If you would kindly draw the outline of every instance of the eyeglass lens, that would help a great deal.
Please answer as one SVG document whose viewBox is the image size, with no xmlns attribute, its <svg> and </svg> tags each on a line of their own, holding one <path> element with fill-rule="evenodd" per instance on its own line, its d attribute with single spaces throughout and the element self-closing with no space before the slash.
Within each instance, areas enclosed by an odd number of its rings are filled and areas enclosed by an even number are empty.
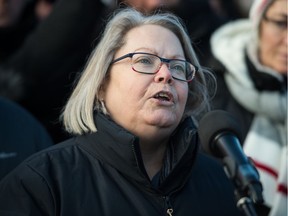
<svg viewBox="0 0 288 216">
<path fill-rule="evenodd" d="M 132 66 L 135 71 L 142 73 L 153 74 L 158 72 L 162 64 L 162 60 L 157 56 L 156 55 L 144 54 L 136 54 L 138 53 L 134 54 L 131 60 L 132 60 Z M 165 63 L 169 65 L 169 69 L 172 74 L 173 77 L 180 80 L 187 81 L 185 80 L 190 80 L 193 73 L 195 69 L 191 64 L 183 60 L 170 60 L 169 62 Z"/>
</svg>

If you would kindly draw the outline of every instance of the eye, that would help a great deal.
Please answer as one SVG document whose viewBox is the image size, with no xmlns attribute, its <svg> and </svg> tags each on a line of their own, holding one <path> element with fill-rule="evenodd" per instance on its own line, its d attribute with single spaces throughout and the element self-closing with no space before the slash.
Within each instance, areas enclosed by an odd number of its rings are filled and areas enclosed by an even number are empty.
<svg viewBox="0 0 288 216">
<path fill-rule="evenodd" d="M 140 55 L 135 55 L 135 57 L 133 61 L 134 64 L 149 65 L 153 65 L 155 60 L 156 59 L 151 58 L 153 57 L 143 55 L 139 56 Z"/>
<path fill-rule="evenodd" d="M 279 21 L 275 20 L 274 22 L 277 27 L 283 29 L 287 29 L 287 20 L 283 21 L 285 20 L 281 21 Z"/>
<path fill-rule="evenodd" d="M 185 74 L 186 72 L 186 67 L 184 62 L 178 61 L 171 61 L 170 64 L 170 69 L 179 74 Z"/>
<path fill-rule="evenodd" d="M 270 23 L 280 30 L 284 30 L 287 29 L 287 19 L 275 19 L 264 16 L 263 19 Z"/>
</svg>

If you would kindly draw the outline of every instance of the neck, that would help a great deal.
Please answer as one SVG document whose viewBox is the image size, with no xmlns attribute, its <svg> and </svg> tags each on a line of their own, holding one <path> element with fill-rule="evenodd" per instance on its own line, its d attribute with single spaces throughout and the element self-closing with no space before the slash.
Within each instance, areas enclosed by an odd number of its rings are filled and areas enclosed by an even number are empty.
<svg viewBox="0 0 288 216">
<path fill-rule="evenodd" d="M 150 179 L 152 179 L 155 174 L 160 170 L 163 164 L 163 160 L 166 150 L 168 143 L 167 141 L 158 143 L 152 142 L 141 142 L 140 144 L 142 155 L 144 165 L 147 173 Z"/>
</svg>

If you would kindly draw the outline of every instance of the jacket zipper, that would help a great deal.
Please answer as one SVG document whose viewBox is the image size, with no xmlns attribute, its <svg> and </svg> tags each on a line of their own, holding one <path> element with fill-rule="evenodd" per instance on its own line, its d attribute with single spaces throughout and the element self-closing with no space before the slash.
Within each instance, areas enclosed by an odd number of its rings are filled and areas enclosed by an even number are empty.
<svg viewBox="0 0 288 216">
<path fill-rule="evenodd" d="M 136 141 L 134 141 L 132 145 L 132 150 L 136 158 L 136 160 L 137 166 L 141 169 L 142 167 L 142 172 L 146 174 L 147 179 L 149 179 L 148 175 L 144 167 L 143 162 L 138 160 L 137 153 L 140 153 L 136 151 L 134 143 Z M 173 216 L 173 210 L 172 205 L 171 205 L 169 196 L 163 196 L 164 201 L 165 203 L 167 216 Z M 139 162 L 142 162 L 141 165 L 142 165 L 141 167 Z"/>
<path fill-rule="evenodd" d="M 173 216 L 173 210 L 172 206 L 170 202 L 169 196 L 164 196 L 163 198 L 165 201 L 166 206 L 166 210 L 167 216 Z"/>
</svg>

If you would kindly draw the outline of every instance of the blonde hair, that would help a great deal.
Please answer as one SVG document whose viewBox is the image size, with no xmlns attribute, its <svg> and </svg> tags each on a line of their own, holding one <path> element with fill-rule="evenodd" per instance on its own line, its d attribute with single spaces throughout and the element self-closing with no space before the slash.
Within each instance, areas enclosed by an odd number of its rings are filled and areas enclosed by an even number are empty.
<svg viewBox="0 0 288 216">
<path fill-rule="evenodd" d="M 192 115 L 197 118 L 201 113 L 209 109 L 209 97 L 207 85 L 207 81 L 209 77 L 213 80 L 214 78 L 209 71 L 200 67 L 198 60 L 194 51 L 189 37 L 184 26 L 178 17 L 170 13 L 159 13 L 151 15 L 145 15 L 131 8 L 127 8 L 116 11 L 114 15 L 107 24 L 99 44 L 91 55 L 83 72 L 72 94 L 67 103 L 61 116 L 63 120 L 64 126 L 67 132 L 74 134 L 82 134 L 97 131 L 94 121 L 93 114 L 94 110 L 100 111 L 105 113 L 104 107 L 101 102 L 100 93 L 101 88 L 109 74 L 109 68 L 114 56 L 115 52 L 121 48 L 125 42 L 125 36 L 129 30 L 138 26 L 149 24 L 159 25 L 170 30 L 179 38 L 185 54 L 186 59 L 199 68 L 194 79 L 189 84 L 189 90 L 187 103 L 183 118 L 187 116 Z"/>
</svg>

